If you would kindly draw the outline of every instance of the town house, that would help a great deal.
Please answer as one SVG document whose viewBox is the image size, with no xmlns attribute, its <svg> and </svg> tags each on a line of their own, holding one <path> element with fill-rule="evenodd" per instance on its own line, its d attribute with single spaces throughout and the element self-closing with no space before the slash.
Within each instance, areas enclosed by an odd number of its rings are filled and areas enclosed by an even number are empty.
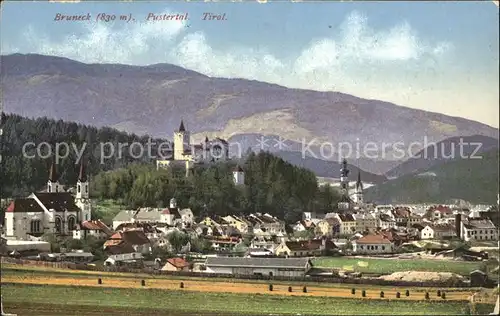
<svg viewBox="0 0 500 316">
<path fill-rule="evenodd" d="M 394 245 L 386 236 L 378 234 L 369 234 L 352 242 L 353 252 L 357 254 L 375 254 L 392 253 L 394 250 Z"/>
<path fill-rule="evenodd" d="M 247 234 L 249 230 L 248 228 L 248 224 L 244 221 L 238 217 L 233 215 L 229 215 L 223 218 L 228 224 L 229 225 L 235 228 L 240 232 L 243 234 Z"/>
<path fill-rule="evenodd" d="M 276 256 L 294 257 L 313 256 L 320 256 L 326 254 L 326 252 L 332 250 L 336 248 L 335 244 L 329 239 L 325 237 L 319 239 L 300 241 L 285 241 L 279 244 L 276 248 L 274 252 Z"/>
<path fill-rule="evenodd" d="M 498 230 L 490 219 L 470 219 L 467 221 L 462 221 L 460 227 L 461 231 L 462 239 L 466 241 L 475 240 L 498 240 Z"/>
<path fill-rule="evenodd" d="M 378 225 L 378 221 L 376 216 L 370 213 L 366 214 L 360 214 L 356 215 L 355 219 L 356 221 L 356 231 L 361 232 L 367 231 L 370 232 L 375 232 L 377 229 Z"/>
</svg>

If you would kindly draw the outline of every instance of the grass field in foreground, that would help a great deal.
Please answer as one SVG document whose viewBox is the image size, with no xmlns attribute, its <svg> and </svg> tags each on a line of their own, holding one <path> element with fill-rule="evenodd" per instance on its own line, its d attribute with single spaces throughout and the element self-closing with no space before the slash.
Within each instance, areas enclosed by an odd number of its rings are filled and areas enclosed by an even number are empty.
<svg viewBox="0 0 500 316">
<path fill-rule="evenodd" d="M 239 283 L 252 284 L 267 284 L 271 283 L 275 285 L 308 286 L 313 286 L 319 288 L 326 288 L 349 289 L 353 288 L 370 290 L 371 289 L 387 291 L 393 290 L 397 287 L 390 286 L 331 283 L 305 282 L 293 281 L 295 282 L 260 280 L 249 280 L 229 278 L 208 278 L 186 277 L 162 275 L 155 275 L 90 271 L 86 271 L 65 269 L 56 269 L 47 267 L 35 266 L 28 266 L 8 264 L 2 264 L 1 274 L 4 279 L 11 278 L 21 279 L 52 278 L 66 278 L 91 279 L 95 280 L 99 277 L 105 279 L 132 279 L 139 283 L 141 279 L 145 279 L 149 285 L 150 280 L 170 280 L 187 281 L 191 282 L 196 281 L 237 284 Z M 414 292 L 435 292 L 437 288 L 411 287 L 398 288 L 399 292 L 408 289 Z M 480 288 L 446 288 L 447 292 L 466 291 L 475 292 Z"/>
<path fill-rule="evenodd" d="M 450 272 L 467 276 L 474 270 L 480 268 L 481 262 L 473 262 L 442 260 L 422 259 L 382 259 L 342 257 L 316 258 L 312 263 L 317 267 L 351 269 L 356 271 L 370 273 L 389 274 L 401 271 L 415 271 L 438 272 Z"/>
<path fill-rule="evenodd" d="M 115 308 L 119 310 L 125 310 L 131 308 L 151 309 L 151 314 L 156 314 L 160 309 L 173 316 L 172 311 L 197 312 L 216 312 L 236 314 L 291 314 L 350 315 L 354 314 L 423 315 L 454 315 L 465 314 L 468 309 L 466 302 L 426 302 L 386 300 L 387 301 L 331 298 L 313 297 L 296 297 L 261 295 L 214 293 L 201 293 L 172 290 L 166 291 L 151 289 L 121 289 L 55 286 L 45 286 L 2 284 L 2 292 L 5 310 L 9 312 L 9 306 L 20 306 L 22 302 L 44 304 L 60 305 L 62 310 L 71 311 L 71 305 L 88 306 L 93 306 L 94 313 L 102 308 Z M 126 315 L 134 315 L 132 310 L 127 310 Z M 491 306 L 487 306 L 486 310 L 492 310 Z"/>
</svg>

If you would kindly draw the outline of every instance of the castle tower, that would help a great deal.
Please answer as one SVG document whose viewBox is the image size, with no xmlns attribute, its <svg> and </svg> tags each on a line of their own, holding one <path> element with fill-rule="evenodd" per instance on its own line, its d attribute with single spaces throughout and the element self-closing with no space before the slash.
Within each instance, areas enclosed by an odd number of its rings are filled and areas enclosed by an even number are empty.
<svg viewBox="0 0 500 316">
<path fill-rule="evenodd" d="M 80 221 L 86 221 L 91 220 L 91 211 L 90 192 L 88 176 L 87 175 L 84 162 L 80 164 L 79 176 L 77 181 L 76 190 L 75 204 L 80 208 L 81 212 L 79 218 Z"/>
<path fill-rule="evenodd" d="M 50 193 L 59 193 L 62 188 L 59 183 L 58 181 L 57 168 L 56 163 L 54 158 L 52 162 L 49 172 L 49 178 L 47 184 L 47 192 Z"/>
<path fill-rule="evenodd" d="M 235 185 L 244 185 L 245 181 L 245 176 L 244 171 L 238 164 L 233 170 L 233 177 Z"/>
<path fill-rule="evenodd" d="M 358 171 L 358 178 L 356 184 L 355 190 L 354 199 L 356 203 L 361 204 L 363 203 L 363 184 L 362 184 L 360 171 Z"/>
<path fill-rule="evenodd" d="M 190 149 L 190 135 L 188 131 L 186 131 L 183 121 L 182 119 L 180 125 L 179 130 L 174 132 L 174 160 L 185 160 L 184 157 L 184 153 Z"/>
</svg>

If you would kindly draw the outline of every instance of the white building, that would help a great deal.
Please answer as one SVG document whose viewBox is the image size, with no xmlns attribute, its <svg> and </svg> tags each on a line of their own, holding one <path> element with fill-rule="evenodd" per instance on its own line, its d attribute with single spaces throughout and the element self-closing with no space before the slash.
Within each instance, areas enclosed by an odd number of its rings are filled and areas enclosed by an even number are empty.
<svg viewBox="0 0 500 316">
<path fill-rule="evenodd" d="M 56 166 L 54 162 L 51 167 L 46 191 L 32 194 L 25 198 L 14 199 L 6 210 L 5 217 L 5 236 L 25 240 L 29 240 L 31 235 L 38 237 L 46 233 L 54 233 L 60 235 L 72 235 L 72 231 L 76 229 L 77 224 L 91 219 L 91 205 L 89 197 L 89 184 L 82 164 L 80 168 L 80 172 L 76 190 L 76 196 L 64 191 L 63 187 L 59 184 L 56 172 Z"/>
<path fill-rule="evenodd" d="M 462 221 L 460 225 L 461 233 L 461 238 L 466 241 L 475 240 L 498 240 L 498 230 L 495 226 L 491 220 L 485 219 L 473 219 L 466 221 Z"/>
<path fill-rule="evenodd" d="M 181 166 L 186 169 L 186 175 L 195 164 L 202 163 L 220 161 L 226 161 L 229 157 L 229 146 L 226 140 L 219 138 L 210 141 L 207 137 L 203 143 L 191 145 L 190 138 L 190 132 L 186 130 L 182 119 L 178 130 L 174 132 L 174 139 L 173 148 L 168 148 L 162 155 L 166 158 L 157 160 L 157 169 L 164 168 L 175 165 Z"/>
<path fill-rule="evenodd" d="M 280 276 L 291 277 L 304 277 L 313 265 L 308 258 L 273 258 L 229 257 L 212 257 L 206 259 L 204 272 L 221 274 L 244 275 Z"/>
<path fill-rule="evenodd" d="M 353 252 L 357 254 L 377 254 L 392 253 L 394 250 L 394 244 L 383 235 L 373 235 L 369 234 L 352 242 L 353 248 Z"/>
<path fill-rule="evenodd" d="M 233 171 L 233 177 L 235 185 L 244 185 L 245 181 L 245 176 L 244 171 L 238 164 Z"/>
<path fill-rule="evenodd" d="M 456 237 L 456 229 L 453 225 L 449 225 L 445 224 L 446 225 L 427 225 L 421 230 L 420 234 L 420 238 L 423 239 L 434 239 L 438 240 L 445 239 L 449 239 L 455 237 Z"/>
<path fill-rule="evenodd" d="M 181 225 L 183 227 L 188 227 L 194 223 L 194 216 L 190 208 L 182 209 L 178 208 L 176 198 L 171 198 L 169 208 L 140 208 L 137 210 L 124 210 L 118 213 L 113 219 L 113 228 L 115 231 L 119 225 L 131 223 L 163 224 L 169 226 Z"/>
</svg>

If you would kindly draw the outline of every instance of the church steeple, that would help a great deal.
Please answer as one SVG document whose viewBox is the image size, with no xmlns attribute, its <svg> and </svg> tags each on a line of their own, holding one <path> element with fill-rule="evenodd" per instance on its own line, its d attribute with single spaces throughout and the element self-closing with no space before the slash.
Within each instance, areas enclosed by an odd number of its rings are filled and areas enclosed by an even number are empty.
<svg viewBox="0 0 500 316">
<path fill-rule="evenodd" d="M 55 158 L 53 158 L 52 161 L 51 166 L 49 170 L 49 178 L 47 184 L 47 192 L 50 193 L 55 193 L 59 192 L 60 188 L 58 181 L 57 168 Z"/>
<path fill-rule="evenodd" d="M 184 132 L 186 131 L 185 128 L 182 118 L 181 121 L 179 129 L 179 132 Z"/>
<path fill-rule="evenodd" d="M 359 169 L 358 172 L 358 178 L 356 184 L 355 193 L 354 198 L 355 196 L 355 202 L 359 204 L 363 204 L 363 184 L 361 180 L 361 174 Z"/>
<path fill-rule="evenodd" d="M 78 200 L 84 199 L 88 199 L 89 197 L 89 184 L 87 174 L 85 168 L 85 164 L 82 157 L 82 161 L 80 164 L 80 168 L 79 175 L 77 183 L 76 198 Z"/>
<path fill-rule="evenodd" d="M 80 169 L 79 174 L 78 181 L 83 182 L 87 182 L 87 177 L 84 162 L 83 164 L 83 160 L 80 165 Z"/>
<path fill-rule="evenodd" d="M 50 166 L 49 175 L 49 182 L 57 182 L 58 180 L 57 172 L 57 168 L 55 160 L 56 159 L 52 159 L 51 168 Z"/>
<path fill-rule="evenodd" d="M 361 179 L 361 174 L 359 169 L 358 171 L 358 176 L 356 184 L 356 189 L 364 190 L 363 189 L 363 185 Z"/>
</svg>

